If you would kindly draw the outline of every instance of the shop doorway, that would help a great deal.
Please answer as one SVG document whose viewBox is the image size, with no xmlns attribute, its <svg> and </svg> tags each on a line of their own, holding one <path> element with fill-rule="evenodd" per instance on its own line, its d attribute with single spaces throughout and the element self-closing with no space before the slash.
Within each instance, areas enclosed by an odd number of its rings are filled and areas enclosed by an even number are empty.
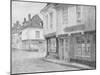
<svg viewBox="0 0 100 75">
<path fill-rule="evenodd" d="M 69 44 L 70 40 L 67 38 L 65 39 L 64 40 L 64 60 L 68 62 L 69 60 L 69 51 L 70 45 Z"/>
<path fill-rule="evenodd" d="M 60 38 L 59 41 L 59 51 L 60 59 L 66 61 L 70 60 L 69 59 L 69 40 L 65 38 Z"/>
<path fill-rule="evenodd" d="M 64 39 L 60 38 L 59 41 L 59 54 L 60 60 L 63 60 L 64 58 Z"/>
</svg>

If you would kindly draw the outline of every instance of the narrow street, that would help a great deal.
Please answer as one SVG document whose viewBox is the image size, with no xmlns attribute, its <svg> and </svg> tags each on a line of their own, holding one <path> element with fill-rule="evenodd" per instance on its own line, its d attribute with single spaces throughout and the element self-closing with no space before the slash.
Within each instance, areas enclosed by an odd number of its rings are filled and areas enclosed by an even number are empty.
<svg viewBox="0 0 100 75">
<path fill-rule="evenodd" d="M 71 70 L 77 70 L 77 68 L 73 68 L 68 66 L 63 66 L 58 64 L 47 62 L 43 60 L 42 61 L 42 57 L 46 56 L 45 55 L 44 53 L 44 56 L 42 52 L 42 54 L 40 53 L 26 51 L 18 50 L 12 50 L 12 74 L 19 73 L 26 73 L 41 72 L 52 71 L 56 71 Z"/>
</svg>

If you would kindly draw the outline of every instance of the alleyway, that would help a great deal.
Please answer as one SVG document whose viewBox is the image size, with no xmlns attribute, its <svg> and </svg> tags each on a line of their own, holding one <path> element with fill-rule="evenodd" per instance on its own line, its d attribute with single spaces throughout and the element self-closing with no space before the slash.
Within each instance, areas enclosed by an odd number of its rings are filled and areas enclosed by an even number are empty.
<svg viewBox="0 0 100 75">
<path fill-rule="evenodd" d="M 13 50 L 12 53 L 12 73 L 24 73 L 39 72 L 54 71 L 70 70 L 77 70 L 77 68 L 67 67 L 69 66 L 63 66 L 61 65 L 48 62 L 47 62 L 41 59 L 43 58 L 40 58 L 44 56 L 42 55 L 43 56 L 38 56 L 40 55 L 36 53 L 36 52 L 32 52 L 17 50 Z M 37 58 L 36 55 L 36 54 L 37 54 Z"/>
</svg>

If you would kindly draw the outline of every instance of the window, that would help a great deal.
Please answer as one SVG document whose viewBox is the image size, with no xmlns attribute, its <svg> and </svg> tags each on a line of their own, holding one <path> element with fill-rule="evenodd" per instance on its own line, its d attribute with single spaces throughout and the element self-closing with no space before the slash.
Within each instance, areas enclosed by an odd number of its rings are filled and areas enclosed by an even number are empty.
<svg viewBox="0 0 100 75">
<path fill-rule="evenodd" d="M 48 30 L 48 15 L 46 15 L 46 27 Z"/>
<path fill-rule="evenodd" d="M 48 51 L 51 52 L 56 52 L 56 39 L 54 38 L 50 39 L 48 41 Z"/>
<path fill-rule="evenodd" d="M 76 42 L 77 42 L 75 50 L 75 56 L 84 57 L 90 57 L 90 52 L 91 54 L 90 49 L 91 51 L 91 46 L 90 39 L 86 39 L 86 36 L 85 39 L 82 37 L 76 37 Z"/>
<path fill-rule="evenodd" d="M 76 6 L 76 14 L 77 22 L 81 22 L 81 10 L 80 6 Z"/>
<path fill-rule="evenodd" d="M 52 29 L 53 23 L 53 13 L 51 11 L 50 16 L 50 26 Z"/>
<path fill-rule="evenodd" d="M 68 8 L 67 7 L 63 7 L 63 24 L 67 24 L 68 22 Z"/>
<path fill-rule="evenodd" d="M 51 44 L 52 52 L 56 52 L 56 39 L 54 38 L 51 39 Z"/>
<path fill-rule="evenodd" d="M 40 31 L 36 31 L 36 38 L 40 38 Z"/>
</svg>

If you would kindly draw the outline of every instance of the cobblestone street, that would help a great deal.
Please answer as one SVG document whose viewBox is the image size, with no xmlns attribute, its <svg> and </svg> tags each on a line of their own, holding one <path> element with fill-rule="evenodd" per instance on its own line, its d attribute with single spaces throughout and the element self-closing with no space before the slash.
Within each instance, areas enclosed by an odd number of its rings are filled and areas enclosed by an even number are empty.
<svg viewBox="0 0 100 75">
<path fill-rule="evenodd" d="M 63 66 L 58 64 L 47 62 L 43 60 L 42 59 L 43 56 L 46 56 L 44 55 L 42 55 L 43 53 L 42 54 L 40 53 L 37 54 L 36 52 L 32 52 L 19 50 L 12 50 L 12 74 L 19 73 L 28 73 L 39 72 L 54 71 L 70 70 L 79 70 L 77 68 L 73 68 L 68 66 Z"/>
</svg>

